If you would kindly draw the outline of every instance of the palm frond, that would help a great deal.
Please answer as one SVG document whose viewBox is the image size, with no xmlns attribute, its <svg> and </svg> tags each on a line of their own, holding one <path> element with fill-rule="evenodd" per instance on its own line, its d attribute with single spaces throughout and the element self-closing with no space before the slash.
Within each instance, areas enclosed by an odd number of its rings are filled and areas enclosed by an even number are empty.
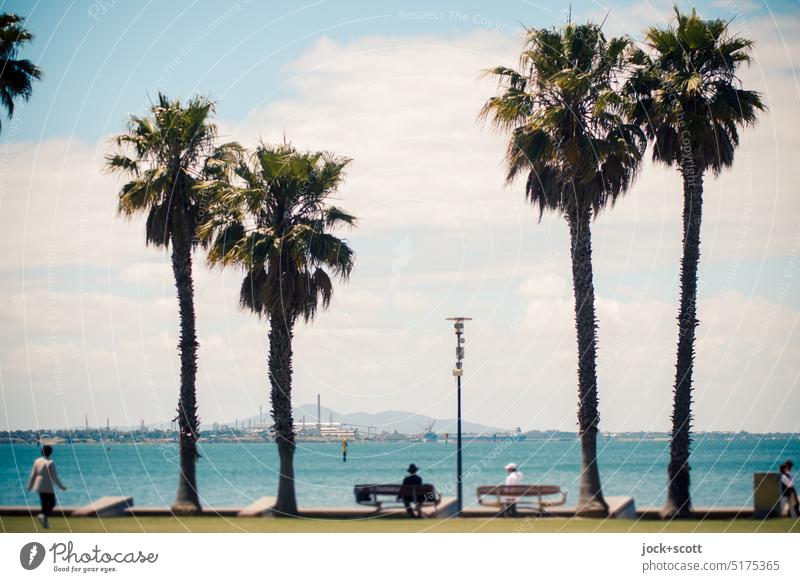
<svg viewBox="0 0 800 582">
<path fill-rule="evenodd" d="M 640 126 L 654 142 L 653 159 L 669 165 L 680 165 L 690 158 L 694 170 L 701 173 L 710 168 L 715 174 L 732 163 L 739 137 L 737 127 L 753 125 L 757 117 L 766 107 L 758 93 L 743 89 L 736 75 L 737 68 L 743 63 L 749 63 L 753 40 L 731 34 L 726 21 L 718 19 L 702 20 L 694 9 L 690 14 L 684 14 L 675 6 L 674 22 L 665 28 L 652 27 L 645 33 L 648 50 L 633 50 L 628 60 L 631 72 L 624 91 L 633 104 L 626 110 L 629 121 Z"/>
<path fill-rule="evenodd" d="M 15 100 L 21 99 L 27 101 L 31 97 L 33 89 L 33 81 L 42 78 L 42 70 L 29 60 L 16 58 L 21 48 L 32 40 L 33 36 L 23 25 L 23 19 L 15 14 L 5 13 L 0 15 L 0 101 L 6 110 L 9 119 L 13 116 L 15 107 Z"/>
<path fill-rule="evenodd" d="M 327 206 L 324 211 L 324 226 L 330 228 L 335 228 L 341 225 L 346 225 L 353 228 L 357 226 L 358 222 L 357 218 L 343 209 L 335 206 Z"/>
<path fill-rule="evenodd" d="M 234 143 L 215 147 L 213 143 L 217 129 L 210 119 L 214 110 L 214 103 L 203 97 L 195 97 L 184 103 L 177 99 L 171 101 L 160 92 L 148 115 L 130 115 L 126 131 L 112 139 L 116 150 L 106 156 L 106 170 L 132 178 L 119 191 L 118 210 L 122 215 L 147 214 L 146 239 L 149 244 L 164 246 L 177 239 L 184 240 L 196 245 L 204 241 L 197 231 L 208 219 L 205 207 L 219 184 L 213 180 L 231 172 L 225 164 L 231 163 L 241 148 Z"/>
<path fill-rule="evenodd" d="M 646 62 L 646 54 L 634 47 L 628 37 L 606 39 L 599 25 L 570 23 L 559 29 L 529 29 L 518 69 L 496 67 L 485 74 L 497 76 L 499 92 L 485 103 L 479 114 L 479 120 L 491 122 L 496 128 L 509 133 L 506 155 L 507 181 L 512 182 L 522 174 L 527 174 L 526 196 L 539 211 L 573 212 L 577 207 L 600 209 L 626 191 L 636 175 L 646 144 L 638 136 L 624 140 L 630 132 L 620 130 L 620 116 L 631 107 L 631 98 L 621 92 L 628 54 L 640 62 Z"/>
<path fill-rule="evenodd" d="M 349 159 L 326 152 L 299 152 L 289 143 L 274 145 L 261 143 L 249 157 L 235 147 L 224 162 L 228 168 L 235 166 L 233 171 L 218 172 L 213 161 L 207 188 L 212 193 L 211 218 L 200 230 L 201 237 L 211 242 L 208 258 L 210 264 L 219 266 L 238 265 L 246 272 L 240 293 L 240 305 L 260 315 L 312 319 L 320 308 L 325 309 L 330 303 L 334 287 L 326 270 L 339 279 L 346 280 L 353 268 L 354 253 L 347 243 L 330 232 L 340 226 L 355 227 L 357 218 L 327 201 L 341 186 Z"/>
</svg>

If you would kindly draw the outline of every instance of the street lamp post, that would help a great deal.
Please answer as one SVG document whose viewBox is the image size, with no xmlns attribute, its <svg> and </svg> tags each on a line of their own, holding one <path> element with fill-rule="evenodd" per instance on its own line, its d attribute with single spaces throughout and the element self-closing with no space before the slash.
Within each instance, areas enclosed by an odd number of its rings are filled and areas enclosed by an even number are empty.
<svg viewBox="0 0 800 582">
<path fill-rule="evenodd" d="M 446 319 L 454 322 L 454 328 L 457 339 L 456 352 L 456 362 L 453 374 L 457 380 L 457 515 L 460 516 L 463 509 L 463 484 L 462 443 L 461 380 L 463 373 L 464 345 L 464 322 L 473 319 L 468 317 L 452 317 Z"/>
</svg>

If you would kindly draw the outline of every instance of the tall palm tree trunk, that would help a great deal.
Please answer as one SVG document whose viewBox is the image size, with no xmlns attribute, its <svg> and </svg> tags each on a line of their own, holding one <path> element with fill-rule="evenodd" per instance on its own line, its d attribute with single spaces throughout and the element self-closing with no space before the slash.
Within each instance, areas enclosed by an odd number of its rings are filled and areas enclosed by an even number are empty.
<svg viewBox="0 0 800 582">
<path fill-rule="evenodd" d="M 596 368 L 596 319 L 595 314 L 590 223 L 592 210 L 588 207 L 571 212 L 567 217 L 570 230 L 573 282 L 575 301 L 575 317 L 579 355 L 578 371 L 579 389 L 578 416 L 582 455 L 582 464 L 577 514 L 605 516 L 608 512 L 608 506 L 603 497 L 597 460 L 597 448 L 596 444 L 599 418 L 598 407 Z"/>
<path fill-rule="evenodd" d="M 291 397 L 293 319 L 281 313 L 270 318 L 269 345 L 269 358 L 268 363 L 271 388 L 271 399 L 274 436 L 278 447 L 280 472 L 275 513 L 280 516 L 294 516 L 298 514 L 295 488 L 293 460 L 295 449 L 295 435 L 293 429 L 292 404 Z"/>
<path fill-rule="evenodd" d="M 171 256 L 179 303 L 180 325 L 181 329 L 178 347 L 181 361 L 181 382 L 178 409 L 178 417 L 180 436 L 180 471 L 177 494 L 172 510 L 178 512 L 195 512 L 201 509 L 197 487 L 196 472 L 198 425 L 196 393 L 197 348 L 195 316 L 193 297 L 193 284 L 190 242 L 173 239 L 172 252 Z"/>
<path fill-rule="evenodd" d="M 681 262 L 681 293 L 678 320 L 679 331 L 672 422 L 672 433 L 668 471 L 668 486 L 666 503 L 661 513 L 664 518 L 688 516 L 692 511 L 690 493 L 690 471 L 689 460 L 691 440 L 691 410 L 695 331 L 699 322 L 696 317 L 697 275 L 700 253 L 700 234 L 702 210 L 703 175 L 688 169 L 682 170 L 684 193 L 683 224 L 683 254 Z"/>
</svg>

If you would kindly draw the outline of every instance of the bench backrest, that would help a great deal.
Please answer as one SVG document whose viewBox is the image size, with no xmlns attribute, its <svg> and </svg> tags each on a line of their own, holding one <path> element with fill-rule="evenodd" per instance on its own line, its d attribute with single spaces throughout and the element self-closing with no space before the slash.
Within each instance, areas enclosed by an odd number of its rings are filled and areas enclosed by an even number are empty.
<svg viewBox="0 0 800 582">
<path fill-rule="evenodd" d="M 422 500 L 434 500 L 438 499 L 438 494 L 433 484 L 410 485 L 394 484 L 369 484 L 367 485 L 358 485 L 354 486 L 354 492 L 357 498 L 364 498 L 365 496 L 374 497 L 378 496 L 403 497 Z"/>
<path fill-rule="evenodd" d="M 521 497 L 525 496 L 556 495 L 562 493 L 561 487 L 554 485 L 507 485 L 481 486 L 477 488 L 477 496 L 484 496 L 495 495 Z"/>
<path fill-rule="evenodd" d="M 420 485 L 401 485 L 398 495 L 401 497 L 414 498 L 421 498 L 432 499 L 436 497 L 436 490 L 432 484 L 424 484 Z"/>
</svg>

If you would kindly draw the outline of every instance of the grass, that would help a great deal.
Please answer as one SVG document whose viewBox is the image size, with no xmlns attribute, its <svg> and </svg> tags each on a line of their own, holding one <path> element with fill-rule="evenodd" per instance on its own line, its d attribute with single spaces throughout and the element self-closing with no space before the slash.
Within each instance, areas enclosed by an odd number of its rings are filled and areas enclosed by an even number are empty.
<svg viewBox="0 0 800 582">
<path fill-rule="evenodd" d="M 251 532 L 274 533 L 464 533 L 472 532 L 485 533 L 596 533 L 749 533 L 753 532 L 774 533 L 800 533 L 800 519 L 776 519 L 761 521 L 750 519 L 663 522 L 655 520 L 628 521 L 624 520 L 541 518 L 493 518 L 433 519 L 416 520 L 394 519 L 329 520 L 258 518 L 229 518 L 212 516 L 180 517 L 50 518 L 50 530 L 43 530 L 35 519 L 27 516 L 0 516 L 0 530 L 7 533 L 34 532 L 40 531 L 58 533 L 110 532 L 159 533 L 236 533 Z"/>
</svg>

